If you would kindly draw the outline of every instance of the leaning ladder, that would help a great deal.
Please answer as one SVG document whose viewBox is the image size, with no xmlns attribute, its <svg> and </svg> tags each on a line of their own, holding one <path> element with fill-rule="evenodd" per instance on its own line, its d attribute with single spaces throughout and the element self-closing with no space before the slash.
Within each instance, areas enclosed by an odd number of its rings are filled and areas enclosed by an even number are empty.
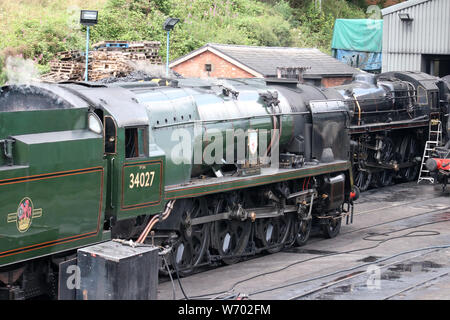
<svg viewBox="0 0 450 320">
<path fill-rule="evenodd" d="M 430 176 L 430 171 L 426 167 L 426 162 L 430 157 L 433 150 L 437 147 L 441 145 L 442 139 L 442 122 L 438 119 L 431 119 L 429 127 L 429 135 L 428 140 L 426 143 L 422 159 L 421 167 L 417 184 L 424 180 L 428 181 L 432 184 L 434 184 L 434 178 Z"/>
</svg>

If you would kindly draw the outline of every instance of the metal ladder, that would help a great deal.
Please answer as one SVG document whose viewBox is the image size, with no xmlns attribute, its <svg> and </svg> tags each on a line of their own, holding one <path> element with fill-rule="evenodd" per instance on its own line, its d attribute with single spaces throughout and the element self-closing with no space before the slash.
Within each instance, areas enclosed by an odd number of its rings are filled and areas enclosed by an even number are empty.
<svg viewBox="0 0 450 320">
<path fill-rule="evenodd" d="M 432 184 L 434 184 L 434 178 L 430 176 L 430 171 L 425 167 L 426 162 L 430 157 L 432 151 L 437 147 L 441 145 L 442 139 L 442 122 L 438 119 L 431 119 L 429 126 L 429 134 L 428 141 L 426 141 L 425 147 L 422 159 L 421 167 L 417 184 L 424 180 L 428 181 Z"/>
</svg>

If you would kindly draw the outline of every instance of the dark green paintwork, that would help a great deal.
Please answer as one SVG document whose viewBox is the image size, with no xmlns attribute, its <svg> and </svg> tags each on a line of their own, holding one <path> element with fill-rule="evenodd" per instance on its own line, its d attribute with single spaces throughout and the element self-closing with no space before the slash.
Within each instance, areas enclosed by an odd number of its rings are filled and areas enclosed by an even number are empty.
<svg viewBox="0 0 450 320">
<path fill-rule="evenodd" d="M 258 89 L 265 89 L 247 86 L 240 91 L 239 100 L 212 92 L 204 92 L 187 88 L 180 89 L 166 88 L 145 92 L 137 92 L 139 102 L 146 106 L 150 123 L 150 139 L 164 150 L 166 157 L 166 166 L 165 185 L 171 185 L 185 183 L 189 183 L 191 177 L 204 173 L 208 174 L 212 171 L 209 165 L 196 163 L 193 153 L 187 163 L 180 161 L 181 157 L 173 152 L 174 147 L 181 142 L 172 135 L 176 129 L 183 129 L 189 133 L 192 147 L 201 144 L 200 150 L 204 150 L 208 144 L 209 132 L 222 132 L 223 148 L 223 153 L 225 157 L 226 144 L 230 142 L 226 140 L 226 131 L 242 129 L 245 133 L 248 129 L 259 130 L 263 129 L 268 130 L 267 143 L 269 145 L 273 122 L 272 111 L 260 98 Z M 280 107 L 286 115 L 280 116 L 282 124 L 282 130 L 280 140 L 281 146 L 292 139 L 294 117 L 290 115 L 291 109 L 284 101 Z"/>
<path fill-rule="evenodd" d="M 0 112 L 0 139 L 12 136 L 15 140 L 13 148 L 14 166 L 0 166 L 0 266 L 58 252 L 100 241 L 104 238 L 103 225 L 105 202 L 105 187 L 103 179 L 107 174 L 103 152 L 103 137 L 86 130 L 87 109 L 82 109 L 55 110 L 10 112 Z M 19 203 L 25 198 L 31 199 L 35 210 L 41 210 L 41 215 L 31 219 L 31 224 L 25 232 L 19 231 L 16 222 L 7 221 L 17 215 Z"/>
<path fill-rule="evenodd" d="M 126 163 L 122 168 L 122 187 L 121 210 L 127 210 L 135 208 L 159 205 L 162 200 L 162 187 L 163 160 L 152 160 L 150 161 L 138 161 Z"/>
<path fill-rule="evenodd" d="M 207 182 L 198 181 L 186 186 L 179 186 L 167 187 L 165 192 L 166 200 L 169 200 L 182 198 L 197 197 L 209 194 L 251 187 L 283 181 L 302 178 L 310 176 L 316 176 L 333 172 L 346 172 L 350 170 L 351 166 L 350 161 L 340 161 L 333 163 L 319 166 L 305 167 L 297 169 L 263 169 L 262 174 L 250 177 L 232 178 L 209 179 Z"/>
<path fill-rule="evenodd" d="M 118 220 L 122 220 L 142 215 L 158 213 L 162 211 L 165 205 L 163 199 L 165 164 L 165 157 L 163 152 L 155 145 L 149 145 L 149 156 L 145 156 L 140 158 L 125 159 L 125 128 L 118 128 L 117 137 L 117 153 L 113 155 L 108 155 L 107 157 L 109 172 L 108 182 L 106 216 L 113 217 Z M 130 190 L 130 173 L 143 172 L 155 172 L 153 184 L 151 188 L 141 188 Z M 145 169 L 141 169 L 140 166 L 135 167 L 134 164 L 141 164 L 144 163 Z M 152 163 L 149 165 L 145 163 Z"/>
<path fill-rule="evenodd" d="M 41 110 L 29 111 L 7 112 L 0 112 L 0 138 L 12 135 L 16 135 L 58 131 L 82 129 L 86 128 L 86 109 L 78 109 Z"/>
</svg>

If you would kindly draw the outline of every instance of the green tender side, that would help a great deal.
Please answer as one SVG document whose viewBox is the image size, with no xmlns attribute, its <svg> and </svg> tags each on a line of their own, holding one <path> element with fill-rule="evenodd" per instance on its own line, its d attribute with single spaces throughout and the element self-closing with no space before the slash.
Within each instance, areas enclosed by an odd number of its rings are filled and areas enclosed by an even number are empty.
<svg viewBox="0 0 450 320">
<path fill-rule="evenodd" d="M 103 153 L 103 137 L 85 129 L 87 110 L 58 110 L 23 112 L 13 114 L 5 112 L 0 113 L 0 121 L 3 125 L 1 139 L 11 136 L 15 139 L 13 151 L 14 165 L 0 164 L 0 250 L 0 266 L 59 252 L 101 241 L 103 237 L 103 226 L 105 202 L 105 188 L 104 179 L 107 175 Z M 36 133 L 38 127 L 45 128 L 48 132 Z"/>
</svg>

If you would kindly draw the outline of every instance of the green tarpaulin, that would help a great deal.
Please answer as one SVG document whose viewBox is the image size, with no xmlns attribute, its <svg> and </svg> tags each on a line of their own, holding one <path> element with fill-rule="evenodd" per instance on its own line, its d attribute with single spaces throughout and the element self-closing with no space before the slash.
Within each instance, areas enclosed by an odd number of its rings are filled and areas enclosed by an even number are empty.
<svg viewBox="0 0 450 320">
<path fill-rule="evenodd" d="M 363 19 L 336 19 L 334 29 L 332 44 L 332 49 L 338 49 L 359 51 L 366 52 L 382 52 L 383 20 Z"/>
</svg>

